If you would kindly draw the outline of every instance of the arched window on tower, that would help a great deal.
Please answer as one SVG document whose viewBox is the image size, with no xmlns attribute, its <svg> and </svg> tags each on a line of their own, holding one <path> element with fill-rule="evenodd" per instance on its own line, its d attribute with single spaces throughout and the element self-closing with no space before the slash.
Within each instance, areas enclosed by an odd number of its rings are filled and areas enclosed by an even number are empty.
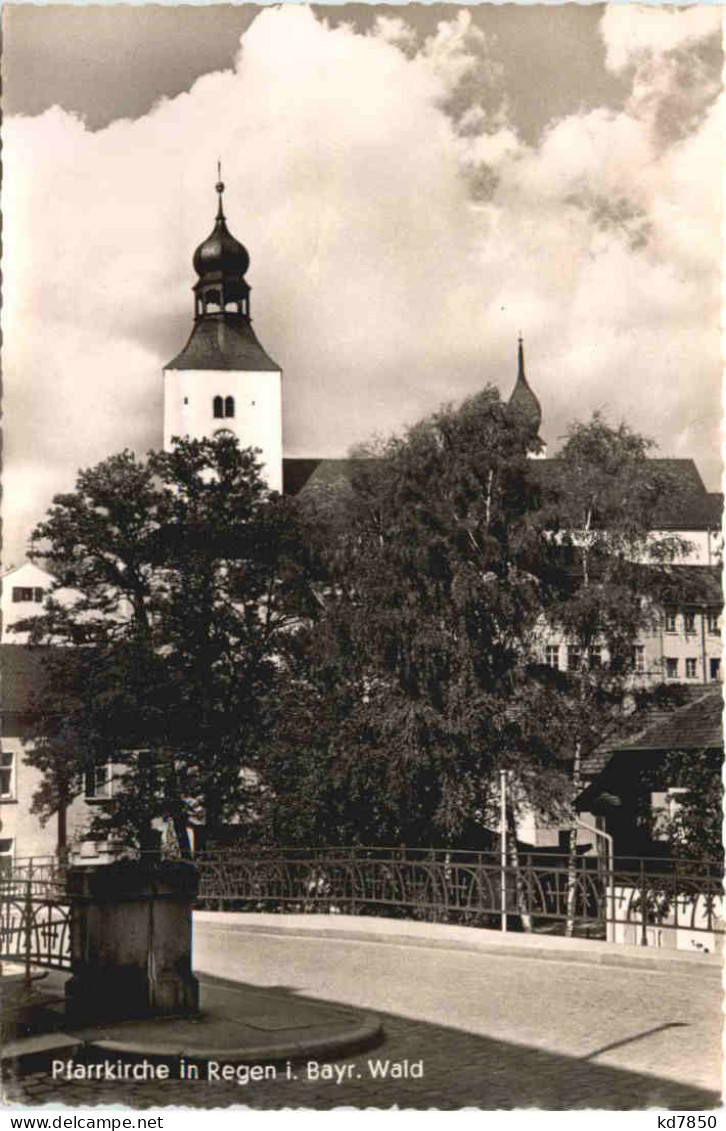
<svg viewBox="0 0 726 1131">
<path fill-rule="evenodd" d="M 213 400 L 213 412 L 214 418 L 224 418 L 224 402 L 222 396 L 216 395 Z"/>
<path fill-rule="evenodd" d="M 234 398 L 231 396 L 226 396 L 224 404 L 224 416 L 227 418 L 233 418 L 235 415 L 235 407 Z"/>
<path fill-rule="evenodd" d="M 217 288 L 203 291 L 203 300 L 204 314 L 222 312 L 222 292 Z"/>
</svg>

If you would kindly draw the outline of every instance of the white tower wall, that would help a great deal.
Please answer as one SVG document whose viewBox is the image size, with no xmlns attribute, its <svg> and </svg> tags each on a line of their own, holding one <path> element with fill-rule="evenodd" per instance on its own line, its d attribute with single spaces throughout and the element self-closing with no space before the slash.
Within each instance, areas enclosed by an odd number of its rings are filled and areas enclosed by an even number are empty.
<svg viewBox="0 0 726 1131">
<path fill-rule="evenodd" d="M 232 432 L 238 439 L 240 447 L 259 448 L 264 477 L 270 490 L 282 492 L 282 380 L 280 371 L 255 371 L 167 369 L 164 373 L 164 448 L 170 450 L 172 437 L 211 438 L 222 430 Z M 234 417 L 214 417 L 213 400 L 217 396 L 234 398 Z"/>
</svg>

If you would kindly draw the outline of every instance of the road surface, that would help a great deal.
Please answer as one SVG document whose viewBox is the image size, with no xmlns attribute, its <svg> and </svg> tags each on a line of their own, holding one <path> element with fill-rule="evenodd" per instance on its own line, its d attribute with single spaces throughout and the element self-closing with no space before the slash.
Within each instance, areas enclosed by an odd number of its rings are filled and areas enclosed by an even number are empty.
<svg viewBox="0 0 726 1131">
<path fill-rule="evenodd" d="M 321 1109 L 343 1105 L 363 1107 L 455 1108 L 475 1106 L 487 1109 L 537 1107 L 549 1110 L 580 1108 L 703 1110 L 720 1103 L 721 994 L 719 969 L 629 969 L 382 942 L 231 931 L 204 922 L 195 927 L 195 969 L 221 978 L 376 1011 L 384 1019 L 385 1043 L 327 1066 L 302 1064 L 290 1073 L 243 1083 L 205 1080 L 141 1084 L 53 1083 L 40 1073 L 5 1090 L 7 1099 L 34 1104 L 57 1101 L 72 1105 L 121 1102 L 137 1108 L 177 1104 L 206 1107 L 246 1104 L 256 1108 L 303 1106 Z"/>
</svg>

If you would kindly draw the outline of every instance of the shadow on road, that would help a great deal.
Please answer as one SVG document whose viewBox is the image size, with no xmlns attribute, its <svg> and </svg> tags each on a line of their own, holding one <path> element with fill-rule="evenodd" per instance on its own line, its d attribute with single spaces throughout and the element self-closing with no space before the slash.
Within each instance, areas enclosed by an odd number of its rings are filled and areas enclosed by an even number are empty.
<svg viewBox="0 0 726 1131">
<path fill-rule="evenodd" d="M 293 1079 L 280 1066 L 276 1078 L 248 1082 L 197 1080 L 141 1082 L 52 1081 L 46 1073 L 4 1082 L 5 1102 L 37 1105 L 52 1102 L 80 1106 L 120 1102 L 134 1108 L 176 1105 L 205 1108 L 245 1105 L 258 1109 L 306 1107 L 322 1110 L 338 1106 L 460 1109 L 464 1107 L 491 1109 L 539 1108 L 549 1110 L 585 1108 L 627 1110 L 650 1108 L 702 1111 L 720 1104 L 718 1092 L 645 1074 L 593 1063 L 591 1058 L 606 1050 L 589 1053 L 587 1058 L 572 1057 L 398 1016 L 379 1013 L 384 1023 L 385 1041 L 375 1049 L 345 1057 L 335 1063 L 353 1065 L 342 1083 L 320 1079 L 320 1072 L 309 1072 L 305 1061 L 295 1067 Z M 371 1065 L 388 1062 L 401 1066 L 402 1078 L 374 1076 Z M 246 984 L 203 975 L 201 980 L 216 992 L 225 987 L 240 989 Z M 284 998 L 298 997 L 294 987 L 264 987 Z M 415 1079 L 405 1073 L 422 1060 L 424 1076 Z M 636 1041 L 669 1026 L 663 1026 L 629 1038 Z M 253 993 L 262 987 L 249 985 Z"/>
<path fill-rule="evenodd" d="M 668 1022 L 641 1032 L 636 1033 L 626 1038 L 610 1043 L 592 1051 L 581 1058 L 583 1060 L 593 1060 L 594 1058 L 614 1049 L 624 1047 L 645 1039 L 655 1034 L 674 1028 L 687 1028 L 687 1022 Z"/>
</svg>

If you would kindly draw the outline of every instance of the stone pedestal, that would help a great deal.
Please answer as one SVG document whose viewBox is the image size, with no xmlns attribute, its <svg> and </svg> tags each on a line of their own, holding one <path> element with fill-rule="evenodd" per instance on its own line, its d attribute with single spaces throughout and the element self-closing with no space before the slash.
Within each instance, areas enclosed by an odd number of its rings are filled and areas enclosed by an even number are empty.
<svg viewBox="0 0 726 1131">
<path fill-rule="evenodd" d="M 66 984 L 66 1016 L 69 1024 L 79 1026 L 114 1020 L 195 1013 L 198 1009 L 198 984 L 191 971 L 192 931 L 192 905 L 197 889 L 196 871 L 191 863 L 120 861 L 99 867 L 73 867 L 68 871 L 67 888 L 72 907 L 71 947 L 72 953 L 72 975 Z"/>
<path fill-rule="evenodd" d="M 0 1047 L 5 1043 L 14 1039 L 22 1033 L 30 994 L 26 981 L 24 968 L 17 964 L 4 962 L 0 974 Z"/>
</svg>

